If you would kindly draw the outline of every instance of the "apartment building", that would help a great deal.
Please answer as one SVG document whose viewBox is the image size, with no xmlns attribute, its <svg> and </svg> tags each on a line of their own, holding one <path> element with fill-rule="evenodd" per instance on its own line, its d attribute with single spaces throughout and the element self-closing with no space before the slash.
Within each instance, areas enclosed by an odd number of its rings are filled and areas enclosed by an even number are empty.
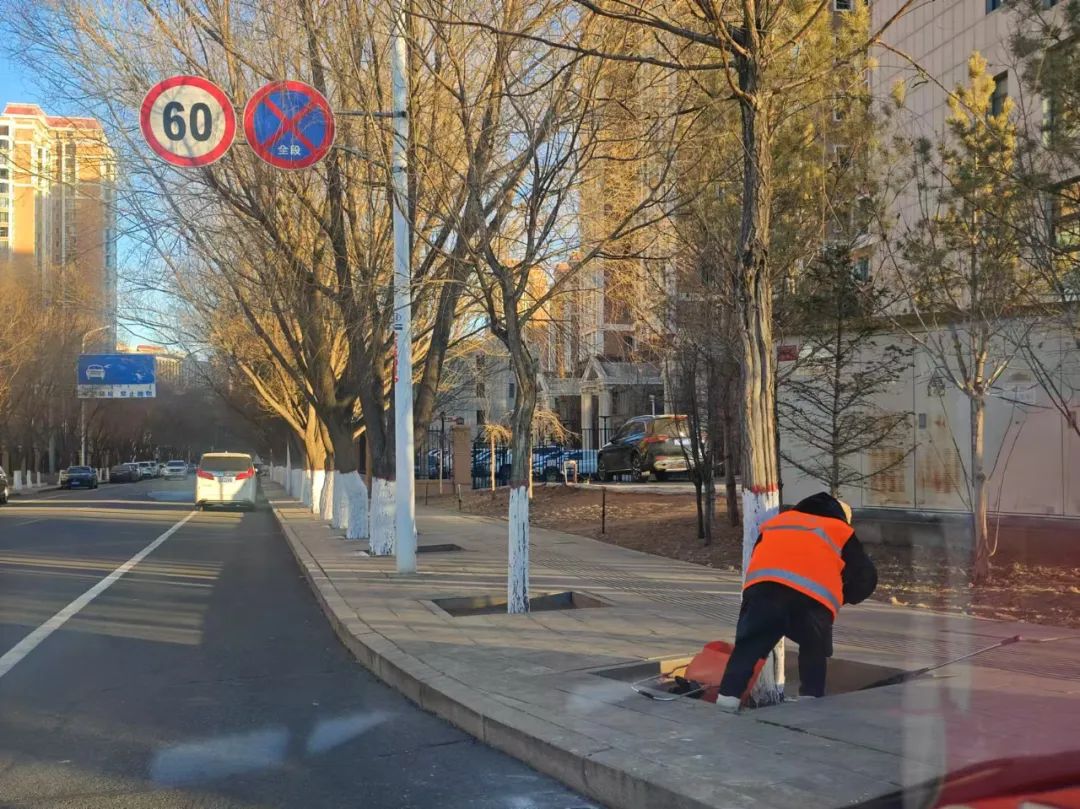
<svg viewBox="0 0 1080 809">
<path fill-rule="evenodd" d="M 115 168 L 114 156 L 98 120 L 50 115 L 36 104 L 8 103 L 0 114 L 0 274 L 40 289 L 47 304 L 95 309 L 102 325 L 111 326 L 89 342 L 88 346 L 110 347 L 115 343 L 117 251 Z"/>
</svg>

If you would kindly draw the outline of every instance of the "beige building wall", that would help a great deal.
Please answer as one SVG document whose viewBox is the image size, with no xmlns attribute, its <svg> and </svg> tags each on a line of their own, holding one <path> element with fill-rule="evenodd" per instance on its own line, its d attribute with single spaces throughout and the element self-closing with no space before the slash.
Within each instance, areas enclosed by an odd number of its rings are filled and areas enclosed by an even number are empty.
<svg viewBox="0 0 1080 809">
<path fill-rule="evenodd" d="M 970 411 L 968 398 L 934 371 L 935 365 L 923 350 L 916 348 L 911 369 L 874 402 L 883 410 L 910 415 L 909 428 L 899 433 L 894 445 L 875 448 L 848 462 L 870 478 L 864 486 L 845 489 L 841 495 L 855 507 L 964 512 L 970 510 Z M 1070 429 L 1023 359 L 1014 358 L 995 386 L 986 406 L 986 451 L 991 513 L 1080 518 L 1080 436 Z M 1070 334 L 1049 328 L 1035 337 L 1035 344 L 1043 344 L 1042 364 L 1052 372 L 1060 391 L 1080 390 L 1080 357 Z M 785 461 L 783 465 L 784 501 L 791 503 L 823 489 L 823 482 L 807 477 Z M 810 451 L 791 435 L 780 436 L 784 451 L 801 457 Z M 881 342 L 912 343 L 903 335 L 881 335 Z M 1080 400 L 1074 403 L 1074 417 L 1080 420 Z M 787 400 L 790 395 L 782 385 L 779 396 Z"/>
<path fill-rule="evenodd" d="M 881 38 L 888 47 L 878 47 L 872 52 L 879 65 L 869 75 L 873 96 L 877 103 L 892 107 L 891 95 L 898 82 L 904 84 L 904 106 L 892 116 L 896 134 L 910 140 L 925 137 L 935 144 L 944 137 L 949 116 L 948 97 L 959 86 L 967 83 L 968 60 L 976 50 L 987 60 L 989 73 L 1004 82 L 1004 88 L 1016 107 L 1018 118 L 1037 128 L 1042 126 L 1042 101 L 1022 89 L 1016 62 L 1009 52 L 1009 37 L 1018 25 L 1018 13 L 1004 5 L 988 12 L 988 0 L 940 1 L 916 4 L 893 24 Z M 901 227 L 918 222 L 918 206 L 915 194 L 901 193 L 891 211 Z M 897 12 L 904 0 L 875 0 L 871 5 L 872 26 L 875 31 Z"/>
<path fill-rule="evenodd" d="M 113 155 L 99 123 L 95 119 L 49 116 L 37 105 L 8 103 L 0 115 L 0 235 L 0 273 L 38 287 L 47 303 L 89 307 L 99 312 L 100 322 L 116 327 L 116 254 L 115 167 Z M 104 346 L 115 342 L 115 333 L 93 340 Z"/>
</svg>

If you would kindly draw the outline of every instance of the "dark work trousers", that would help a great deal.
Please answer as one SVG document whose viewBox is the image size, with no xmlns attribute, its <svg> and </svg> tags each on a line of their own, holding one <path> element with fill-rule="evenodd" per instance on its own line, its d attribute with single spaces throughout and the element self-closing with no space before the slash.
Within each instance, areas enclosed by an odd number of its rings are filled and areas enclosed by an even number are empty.
<svg viewBox="0 0 1080 809">
<path fill-rule="evenodd" d="M 719 689 L 722 695 L 741 696 L 748 684 L 758 660 L 765 658 L 782 637 L 787 637 L 799 645 L 800 695 L 818 697 L 824 696 L 827 658 L 832 656 L 832 614 L 823 604 L 796 590 L 775 582 L 761 582 L 744 590 L 736 632 L 735 647 L 729 659 Z"/>
</svg>

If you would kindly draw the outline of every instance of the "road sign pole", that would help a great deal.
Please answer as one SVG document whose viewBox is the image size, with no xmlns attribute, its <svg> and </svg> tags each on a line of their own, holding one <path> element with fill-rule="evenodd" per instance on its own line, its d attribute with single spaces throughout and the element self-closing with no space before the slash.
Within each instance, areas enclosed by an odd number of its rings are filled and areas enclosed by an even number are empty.
<svg viewBox="0 0 1080 809">
<path fill-rule="evenodd" d="M 86 466 L 86 427 L 85 404 L 85 399 L 80 399 L 80 466 Z"/>
<path fill-rule="evenodd" d="M 394 252 L 394 327 L 396 334 L 398 371 L 395 383 L 396 508 L 395 523 L 396 545 L 396 568 L 399 573 L 414 573 L 416 569 L 416 550 L 414 484 L 413 386 L 412 359 L 410 227 L 408 213 L 408 195 L 407 152 L 409 129 L 408 113 L 407 60 L 406 30 L 404 8 L 400 0 L 393 3 L 391 51 L 393 130 L 391 163 Z"/>
</svg>

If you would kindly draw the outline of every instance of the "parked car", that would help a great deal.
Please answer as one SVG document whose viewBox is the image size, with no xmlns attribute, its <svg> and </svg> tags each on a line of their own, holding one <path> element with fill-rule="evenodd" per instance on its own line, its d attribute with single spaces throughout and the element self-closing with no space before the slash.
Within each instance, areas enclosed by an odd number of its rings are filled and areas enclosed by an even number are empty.
<svg viewBox="0 0 1080 809">
<path fill-rule="evenodd" d="M 94 489 L 98 488 L 99 483 L 97 473 L 93 468 L 86 466 L 72 466 L 67 469 L 61 471 L 60 480 L 60 487 L 68 489 L 79 488 L 87 488 Z"/>
<path fill-rule="evenodd" d="M 196 486 L 195 501 L 198 508 L 204 510 L 213 505 L 236 506 L 246 510 L 255 509 L 258 482 L 251 455 L 240 453 L 216 452 L 205 454 L 201 457 L 196 475 Z"/>
<path fill-rule="evenodd" d="M 9 495 L 8 480 L 4 469 L 0 466 L 0 505 L 7 503 Z"/>
<path fill-rule="evenodd" d="M 138 461 L 136 463 L 140 471 L 141 479 L 155 478 L 158 465 L 156 461 Z"/>
<path fill-rule="evenodd" d="M 162 471 L 161 476 L 165 479 L 186 479 L 188 475 L 188 465 L 186 461 L 180 460 L 171 460 L 161 467 Z"/>
<path fill-rule="evenodd" d="M 689 472 L 688 458 L 690 450 L 687 416 L 666 414 L 653 416 L 639 416 L 629 419 L 598 452 L 596 476 L 603 481 L 616 474 L 629 474 L 634 481 L 641 481 L 645 474 L 650 474 L 657 480 L 665 480 L 670 473 Z"/>
<path fill-rule="evenodd" d="M 555 481 L 561 478 L 562 461 L 565 451 L 561 446 L 555 445 L 533 447 L 532 462 L 534 478 Z M 489 478 L 491 473 L 491 448 L 477 445 L 473 449 L 472 478 Z M 512 450 L 505 447 L 496 447 L 496 485 L 508 485 L 511 473 Z"/>
<path fill-rule="evenodd" d="M 114 483 L 127 482 L 138 482 L 141 478 L 141 473 L 138 466 L 134 463 L 121 463 L 110 468 L 109 473 L 109 481 Z"/>
</svg>

